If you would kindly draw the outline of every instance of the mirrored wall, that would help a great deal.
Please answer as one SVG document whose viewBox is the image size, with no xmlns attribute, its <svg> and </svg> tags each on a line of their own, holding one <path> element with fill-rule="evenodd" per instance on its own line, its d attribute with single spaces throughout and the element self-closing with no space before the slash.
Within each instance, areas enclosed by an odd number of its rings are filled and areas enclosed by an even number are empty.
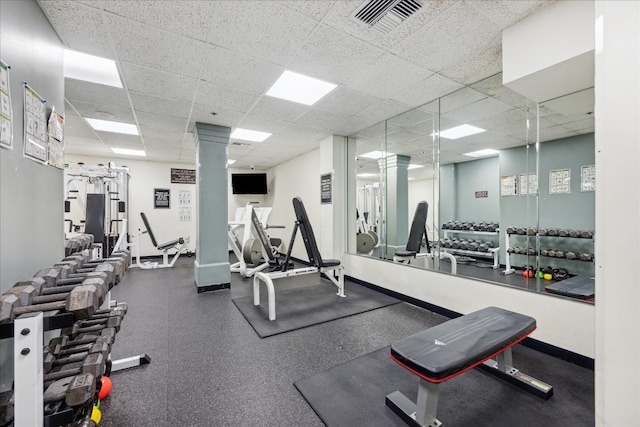
<svg viewBox="0 0 640 427">
<path fill-rule="evenodd" d="M 352 135 L 355 140 L 356 187 L 357 225 L 354 238 L 357 254 L 418 268 L 424 268 L 544 293 L 547 286 L 574 275 L 593 275 L 593 248 L 595 221 L 595 174 L 593 93 L 591 89 L 538 104 L 503 86 L 501 73 L 488 78 Z"/>
</svg>

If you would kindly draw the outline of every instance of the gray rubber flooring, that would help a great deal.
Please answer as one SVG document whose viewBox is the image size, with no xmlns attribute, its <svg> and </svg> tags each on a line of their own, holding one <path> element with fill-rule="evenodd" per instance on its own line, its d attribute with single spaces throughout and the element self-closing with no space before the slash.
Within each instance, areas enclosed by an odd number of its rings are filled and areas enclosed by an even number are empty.
<svg viewBox="0 0 640 427">
<path fill-rule="evenodd" d="M 442 316 L 405 303 L 397 304 L 263 339 L 259 337 L 232 302 L 233 298 L 251 295 L 253 281 L 232 273 L 231 289 L 197 294 L 194 282 L 193 259 L 181 257 L 173 269 L 129 270 L 122 283 L 112 290 L 112 298 L 129 303 L 129 310 L 113 347 L 112 358 L 117 359 L 144 353 L 152 358 L 151 364 L 112 374 L 113 392 L 103 403 L 103 426 L 323 426 L 323 422 L 295 387 L 294 383 L 385 347 L 394 341 L 446 320 Z M 593 394 L 593 372 L 586 370 L 565 391 L 582 399 Z M 319 284 L 314 275 L 293 278 L 277 285 L 279 289 L 290 289 Z M 510 399 L 492 402 L 488 413 L 512 410 Z M 543 378 L 553 384 L 554 371 L 565 368 L 567 363 L 555 360 Z M 475 417 L 476 425 L 492 425 L 483 422 L 483 412 Z M 564 426 L 585 424 L 565 420 Z M 483 374 L 483 382 L 498 381 Z"/>
</svg>

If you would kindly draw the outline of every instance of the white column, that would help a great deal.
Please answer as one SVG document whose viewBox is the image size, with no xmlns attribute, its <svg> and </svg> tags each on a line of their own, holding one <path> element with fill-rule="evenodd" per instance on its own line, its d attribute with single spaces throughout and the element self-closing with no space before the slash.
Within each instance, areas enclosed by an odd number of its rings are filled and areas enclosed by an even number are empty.
<svg viewBox="0 0 640 427">
<path fill-rule="evenodd" d="M 595 49 L 595 139 L 597 175 L 596 180 L 596 226 L 595 249 L 596 274 L 595 353 L 595 378 L 596 426 L 640 426 L 640 287 L 638 281 L 640 274 L 640 56 L 640 1 L 595 1 L 596 44 Z"/>
</svg>

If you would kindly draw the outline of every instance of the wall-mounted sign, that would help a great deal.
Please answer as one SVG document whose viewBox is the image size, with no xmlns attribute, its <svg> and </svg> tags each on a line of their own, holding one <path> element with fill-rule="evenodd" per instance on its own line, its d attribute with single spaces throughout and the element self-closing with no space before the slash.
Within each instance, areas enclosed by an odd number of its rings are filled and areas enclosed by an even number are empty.
<svg viewBox="0 0 640 427">
<path fill-rule="evenodd" d="M 171 183 L 186 184 L 196 184 L 196 170 L 189 169 L 185 169 L 171 168 Z"/>
<path fill-rule="evenodd" d="M 332 204 L 332 175 L 333 174 L 330 173 L 321 175 L 321 204 Z"/>
<path fill-rule="evenodd" d="M 155 188 L 154 191 L 154 208 L 170 208 L 170 189 L 159 189 Z"/>
<path fill-rule="evenodd" d="M 475 198 L 488 198 L 488 191 L 476 191 L 475 194 Z"/>
<path fill-rule="evenodd" d="M 514 196 L 518 194 L 518 184 L 517 175 L 509 175 L 507 176 L 501 176 L 501 184 L 500 186 L 501 190 L 501 196 Z"/>
<path fill-rule="evenodd" d="M 595 191 L 595 182 L 596 178 L 595 173 L 595 165 L 587 165 L 581 167 L 581 192 Z"/>
<path fill-rule="evenodd" d="M 549 173 L 549 194 L 566 194 L 571 193 L 571 187 L 570 183 L 571 169 L 559 169 L 557 170 L 551 170 Z"/>
</svg>

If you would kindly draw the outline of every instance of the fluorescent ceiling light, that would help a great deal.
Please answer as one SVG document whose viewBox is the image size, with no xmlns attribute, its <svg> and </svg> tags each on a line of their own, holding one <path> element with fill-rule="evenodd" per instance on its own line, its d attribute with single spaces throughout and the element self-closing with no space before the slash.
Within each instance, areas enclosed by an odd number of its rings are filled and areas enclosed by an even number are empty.
<svg viewBox="0 0 640 427">
<path fill-rule="evenodd" d="M 337 85 L 286 70 L 266 93 L 266 95 L 291 101 L 307 105 L 313 105 L 323 97 L 337 87 Z"/>
<path fill-rule="evenodd" d="M 112 60 L 66 49 L 64 51 L 64 77 L 116 87 L 123 88 L 121 81 L 115 62 Z"/>
<path fill-rule="evenodd" d="M 102 131 L 132 135 L 139 135 L 136 125 L 118 122 L 89 118 L 85 118 L 95 131 Z"/>
<path fill-rule="evenodd" d="M 230 165 L 236 162 L 236 160 L 228 159 L 227 164 Z"/>
<path fill-rule="evenodd" d="M 440 137 L 447 139 L 456 139 L 479 133 L 487 131 L 485 129 L 479 128 L 471 125 L 463 124 L 464 125 L 457 126 L 446 130 L 440 131 Z"/>
<path fill-rule="evenodd" d="M 482 157 L 495 155 L 499 153 L 499 151 L 498 150 L 490 149 L 482 149 L 484 150 L 480 150 L 468 153 L 464 153 L 463 155 L 473 157 Z"/>
<path fill-rule="evenodd" d="M 378 159 L 394 155 L 394 153 L 381 151 L 372 151 L 358 156 L 363 158 Z"/>
<path fill-rule="evenodd" d="M 146 156 L 146 154 L 144 150 L 127 149 L 121 148 L 116 148 L 112 147 L 111 149 L 114 153 L 119 154 L 137 156 Z"/>
<path fill-rule="evenodd" d="M 258 142 L 262 142 L 272 135 L 271 133 L 249 130 L 237 128 L 231 133 L 230 138 L 237 139 Z"/>
<path fill-rule="evenodd" d="M 408 168 L 407 169 L 409 170 L 416 169 L 424 167 L 424 165 L 413 164 L 409 164 Z"/>
<path fill-rule="evenodd" d="M 373 177 L 377 177 L 378 175 L 379 174 L 369 173 L 360 173 L 362 174 L 357 174 L 356 177 L 363 178 Z"/>
</svg>

